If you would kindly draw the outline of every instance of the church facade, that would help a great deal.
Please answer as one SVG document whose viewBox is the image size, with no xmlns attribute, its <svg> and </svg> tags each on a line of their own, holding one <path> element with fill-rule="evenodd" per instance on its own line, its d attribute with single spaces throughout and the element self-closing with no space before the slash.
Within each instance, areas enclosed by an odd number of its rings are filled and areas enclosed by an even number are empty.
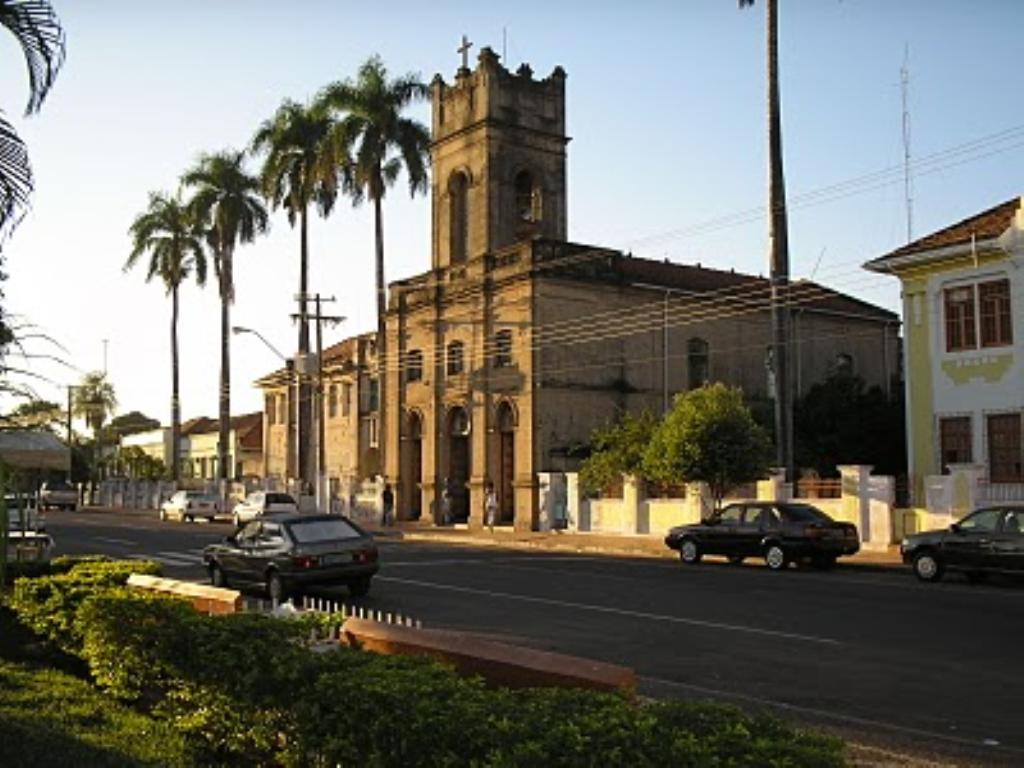
<svg viewBox="0 0 1024 768">
<path fill-rule="evenodd" d="M 461 68 L 450 84 L 437 75 L 432 83 L 431 270 L 390 284 L 386 323 L 388 360 L 380 366 L 367 358 L 366 377 L 387 376 L 381 473 L 395 490 L 398 517 L 439 519 L 442 513 L 481 525 L 486 487 L 493 484 L 498 499 L 499 523 L 527 531 L 538 526 L 538 473 L 574 470 L 593 430 L 626 411 L 662 413 L 676 393 L 716 380 L 741 387 L 751 399 L 768 399 L 772 383 L 765 361 L 771 344 L 768 280 L 729 271 L 636 258 L 616 250 L 569 242 L 567 215 L 565 73 L 559 66 L 546 78 L 536 79 L 527 65 L 509 72 L 490 49 L 481 50 L 475 69 Z M 793 394 L 803 393 L 837 366 L 850 367 L 869 384 L 890 388 L 898 377 L 898 318 L 891 312 L 812 283 L 796 282 L 790 288 Z M 352 464 L 340 466 L 341 449 L 328 445 L 328 475 L 353 471 Z M 268 391 L 270 377 L 257 382 Z M 376 424 L 375 411 L 363 415 Z"/>
</svg>

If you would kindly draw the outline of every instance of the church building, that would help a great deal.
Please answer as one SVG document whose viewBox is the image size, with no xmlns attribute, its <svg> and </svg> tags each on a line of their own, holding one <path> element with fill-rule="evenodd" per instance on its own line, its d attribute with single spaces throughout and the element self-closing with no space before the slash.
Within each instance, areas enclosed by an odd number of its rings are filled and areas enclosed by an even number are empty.
<svg viewBox="0 0 1024 768">
<path fill-rule="evenodd" d="M 432 81 L 431 217 L 432 241 L 430 271 L 390 284 L 386 325 L 388 362 L 365 369 L 369 376 L 385 375 L 381 475 L 394 487 L 398 517 L 439 520 L 442 509 L 476 527 L 482 523 L 485 489 L 492 483 L 498 499 L 500 524 L 528 531 L 538 526 L 538 473 L 575 470 L 593 431 L 626 411 L 663 413 L 676 393 L 716 380 L 742 387 L 748 398 L 767 401 L 771 394 L 768 280 L 727 270 L 636 258 L 613 249 L 569 242 L 567 214 L 566 74 L 560 67 L 538 80 L 527 64 L 509 72 L 490 48 L 481 49 L 475 69 L 461 67 L 450 84 L 439 75 Z M 802 394 L 838 367 L 852 370 L 868 383 L 888 389 L 898 381 L 898 317 L 889 311 L 810 282 L 797 281 L 789 289 L 792 337 L 792 395 Z M 341 452 L 328 446 L 328 475 L 353 472 L 339 463 Z M 273 377 L 258 382 L 270 396 Z M 362 415 L 377 424 L 374 411 Z"/>
</svg>

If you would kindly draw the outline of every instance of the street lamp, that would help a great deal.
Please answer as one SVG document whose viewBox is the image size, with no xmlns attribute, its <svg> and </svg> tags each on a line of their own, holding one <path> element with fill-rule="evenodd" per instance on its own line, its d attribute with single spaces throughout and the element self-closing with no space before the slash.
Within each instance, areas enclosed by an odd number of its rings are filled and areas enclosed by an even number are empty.
<svg viewBox="0 0 1024 768">
<path fill-rule="evenodd" d="M 295 470 L 297 477 L 300 473 L 299 459 L 300 431 L 299 406 L 299 372 L 297 366 L 292 364 L 294 386 L 295 414 L 294 440 L 295 444 Z M 290 360 L 284 355 L 257 330 L 241 326 L 233 326 L 232 331 L 235 335 L 250 334 L 255 336 L 280 359 L 288 366 Z M 269 451 L 269 433 L 264 438 L 264 485 L 268 479 L 266 470 Z"/>
</svg>

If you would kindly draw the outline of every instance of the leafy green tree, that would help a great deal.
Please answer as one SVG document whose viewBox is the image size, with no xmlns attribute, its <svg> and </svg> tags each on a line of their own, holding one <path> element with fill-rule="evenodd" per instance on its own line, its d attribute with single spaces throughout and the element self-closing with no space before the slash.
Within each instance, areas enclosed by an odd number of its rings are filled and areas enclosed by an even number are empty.
<svg viewBox="0 0 1024 768">
<path fill-rule="evenodd" d="M 56 403 L 46 400 L 34 399 L 20 404 L 8 414 L 0 415 L 0 425 L 26 429 L 43 429 L 55 433 L 62 431 L 65 420 L 65 411 Z"/>
<path fill-rule="evenodd" d="M 113 418 L 107 428 L 107 432 L 113 437 L 118 439 L 124 436 L 150 431 L 160 428 L 160 421 L 145 415 L 137 409 Z"/>
<path fill-rule="evenodd" d="M 47 0 L 0 0 L 0 25 L 12 34 L 21 48 L 27 64 L 30 90 L 24 115 L 29 116 L 38 112 L 55 81 L 65 57 L 65 36 L 58 18 Z M 34 182 L 26 147 L 10 122 L 0 113 L 0 248 L 27 208 Z M 0 307 L 0 355 L 13 336 Z M 0 270 L 0 282 L 6 276 Z M 0 267 L 2 267 L 2 252 L 0 252 Z"/>
<path fill-rule="evenodd" d="M 252 242 L 256 235 L 266 231 L 268 224 L 267 212 L 259 195 L 260 181 L 246 172 L 244 152 L 225 151 L 202 156 L 196 165 L 182 176 L 182 186 L 195 190 L 188 205 L 193 215 L 206 232 L 206 238 L 212 252 L 215 272 L 217 277 L 221 304 L 221 366 L 220 370 L 218 464 L 220 479 L 227 479 L 231 473 L 229 433 L 231 413 L 230 402 L 231 381 L 230 376 L 230 305 L 234 302 L 233 257 L 237 244 Z"/>
<path fill-rule="evenodd" d="M 108 418 L 117 407 L 117 400 L 113 386 L 103 372 L 96 371 L 85 374 L 80 382 L 74 389 L 73 402 L 73 413 L 78 416 L 84 418 L 88 427 L 95 433 L 102 429 Z"/>
<path fill-rule="evenodd" d="M 651 479 L 662 483 L 707 482 L 717 510 L 726 493 L 735 486 L 762 478 L 769 471 L 771 444 L 763 429 L 756 424 L 739 388 L 730 388 L 720 382 L 676 395 L 672 410 L 668 413 L 648 445 L 644 458 L 645 473 Z"/>
<path fill-rule="evenodd" d="M 588 493 L 597 493 L 619 482 L 623 475 L 643 475 L 645 452 L 658 426 L 658 420 L 647 411 L 637 416 L 626 413 L 616 423 L 595 429 L 591 438 L 592 454 L 581 464 L 580 477 L 583 489 Z"/>
<path fill-rule="evenodd" d="M 192 214 L 179 198 L 151 192 L 147 210 L 138 216 L 131 225 L 132 250 L 125 264 L 125 270 L 134 266 L 144 254 L 149 254 L 146 282 L 159 276 L 172 300 L 171 334 L 172 376 L 171 419 L 172 429 L 171 474 L 175 481 L 180 480 L 179 451 L 181 427 L 179 389 L 179 365 L 177 327 L 179 311 L 179 287 L 194 271 L 198 284 L 205 285 L 207 269 L 201 229 Z"/>
<path fill-rule="evenodd" d="M 900 389 L 896 397 L 890 398 L 878 387 L 868 388 L 863 379 L 850 373 L 836 372 L 823 382 L 816 384 L 796 403 L 794 415 L 797 458 L 800 467 L 814 468 L 821 477 L 835 477 L 839 464 L 872 464 L 880 474 L 900 474 L 906 471 L 906 447 L 904 411 Z"/>
<path fill-rule="evenodd" d="M 298 349 L 300 354 L 309 353 L 309 330 L 307 304 L 308 288 L 308 210 L 313 204 L 324 218 L 331 213 L 337 198 L 339 183 L 339 174 L 334 155 L 329 149 L 327 140 L 333 121 L 325 110 L 286 100 L 272 117 L 259 126 L 251 144 L 254 153 L 265 155 L 260 175 L 261 187 L 273 209 L 284 208 L 291 226 L 299 225 L 300 235 L 299 328 Z M 312 453 L 310 449 L 312 410 L 309 385 L 303 382 L 299 394 L 299 431 L 303 437 L 299 442 L 299 466 L 296 471 L 308 482 L 312 480 L 313 473 L 309 463 Z"/>
<path fill-rule="evenodd" d="M 378 332 L 377 345 L 378 361 L 381 371 L 386 370 L 387 362 L 385 323 L 386 303 L 386 286 L 384 270 L 384 233 L 382 203 L 388 189 L 405 169 L 411 196 L 429 190 L 427 162 L 431 136 L 424 125 L 401 114 L 411 103 L 429 97 L 429 88 L 413 73 L 389 80 L 386 68 L 378 56 L 373 56 L 360 67 L 355 81 L 336 82 L 326 87 L 317 102 L 339 117 L 330 132 L 330 148 L 334 162 L 341 167 L 347 188 L 355 206 L 368 199 L 374 204 L 376 285 Z M 380 375 L 380 433 L 386 434 L 386 380 Z M 382 450 L 386 441 L 380 443 Z"/>
</svg>

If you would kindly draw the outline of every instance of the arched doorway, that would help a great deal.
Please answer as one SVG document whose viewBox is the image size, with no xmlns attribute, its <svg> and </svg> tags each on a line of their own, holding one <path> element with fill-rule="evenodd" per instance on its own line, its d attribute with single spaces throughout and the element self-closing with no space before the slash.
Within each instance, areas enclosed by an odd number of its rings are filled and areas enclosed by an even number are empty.
<svg viewBox="0 0 1024 768">
<path fill-rule="evenodd" d="M 407 416 L 405 450 L 406 455 L 403 475 L 403 502 L 411 520 L 419 519 L 422 513 L 422 497 L 421 493 L 422 471 L 422 418 L 416 411 L 410 411 Z"/>
<path fill-rule="evenodd" d="M 469 505 L 468 482 L 470 474 L 470 447 L 469 440 L 470 424 L 468 414 L 462 406 L 456 406 L 449 410 L 447 422 L 448 448 L 448 478 L 449 507 L 451 518 L 454 522 L 467 522 L 469 515 Z"/>
<path fill-rule="evenodd" d="M 515 469 L 514 440 L 515 436 L 515 412 L 511 404 L 503 401 L 498 407 L 497 416 L 498 448 L 499 470 L 496 491 L 498 496 L 499 516 L 499 523 L 513 523 L 515 510 L 514 488 L 513 484 Z"/>
</svg>

